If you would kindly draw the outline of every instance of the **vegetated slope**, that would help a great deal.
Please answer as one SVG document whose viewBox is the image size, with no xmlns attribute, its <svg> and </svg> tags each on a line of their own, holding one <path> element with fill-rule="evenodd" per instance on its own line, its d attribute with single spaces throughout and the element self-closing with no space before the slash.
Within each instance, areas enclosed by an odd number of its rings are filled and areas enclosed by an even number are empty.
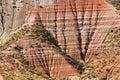
<svg viewBox="0 0 120 80">
<path fill-rule="evenodd" d="M 25 29 L 20 30 L 20 32 L 15 33 L 10 39 L 3 44 L 0 48 L 1 52 L 0 50 L 0 73 L 4 79 L 5 80 L 22 80 L 20 79 L 27 80 L 31 79 L 34 80 L 45 80 L 45 78 L 41 77 L 34 73 L 34 71 L 32 67 L 30 66 L 29 65 L 28 61 L 26 60 L 22 54 L 21 52 L 20 54 L 20 50 L 24 49 L 23 48 L 19 46 L 17 46 L 16 42 L 19 38 L 23 36 L 22 34 L 25 34 L 29 31 L 26 31 L 26 27 Z"/>
<path fill-rule="evenodd" d="M 1 73 L 4 74 L 4 71 L 8 71 L 12 72 L 16 75 L 21 75 L 19 68 L 20 67 L 21 69 L 21 66 L 24 70 L 23 72 L 29 69 L 26 69 L 31 67 L 31 69 L 33 74 L 30 73 L 34 79 L 34 75 L 34 74 L 38 74 L 37 75 L 46 77 L 51 78 L 67 78 L 70 76 L 79 76 L 80 72 L 81 74 L 84 69 L 83 68 L 83 64 L 75 60 L 68 55 L 60 49 L 60 47 L 56 45 L 54 39 L 43 27 L 39 26 L 33 26 L 33 28 L 28 27 L 27 29 L 26 27 L 21 30 L 13 35 L 13 37 L 6 42 L 6 43 L 1 46 L 2 51 L 1 52 L 1 56 L 7 56 L 2 58 L 7 58 L 0 61 L 5 62 L 0 64 L 2 64 L 1 69 L 2 70 Z M 5 64 L 12 67 L 8 68 L 7 67 L 4 69 L 5 65 L 6 66 Z M 19 36 L 19 37 L 15 35 L 20 34 L 20 33 L 24 35 Z M 69 73 L 69 71 L 71 72 L 73 73 Z M 15 78 L 15 76 L 12 77 Z M 25 75 L 26 77 L 26 74 Z M 6 78 L 6 75 L 5 76 Z"/>
<path fill-rule="evenodd" d="M 119 78 L 120 75 L 118 74 L 120 69 L 119 68 L 119 47 L 115 47 L 115 44 L 110 46 L 107 48 L 105 48 L 94 54 L 94 56 L 90 61 L 86 62 L 79 62 L 72 58 L 66 53 L 57 45 L 56 46 L 56 42 L 49 32 L 47 32 L 43 27 L 36 25 L 38 26 L 33 25 L 35 26 L 24 28 L 20 32 L 26 31 L 24 33 L 24 35 L 19 36 L 19 38 L 14 35 L 9 42 L 5 42 L 8 43 L 7 46 L 8 47 L 3 47 L 7 45 L 5 43 L 4 46 L 1 47 L 1 49 L 5 49 L 1 51 L 1 75 L 3 75 L 6 79 L 11 77 L 14 79 L 23 79 L 27 76 L 26 80 L 29 80 L 29 78 L 33 78 L 35 80 L 34 77 L 36 77 L 39 79 L 37 80 L 41 80 L 41 77 L 39 76 L 45 76 L 43 77 L 58 79 L 56 78 L 61 78 L 61 79 L 70 77 L 71 76 L 79 76 L 80 79 L 93 78 L 105 78 L 107 79 L 114 78 L 112 79 Z M 106 38 L 110 38 L 111 36 L 111 39 L 120 34 L 116 34 L 114 33 L 118 32 L 118 28 L 117 30 L 112 30 L 108 37 Z M 27 70 L 27 73 L 23 74 L 22 73 L 26 72 Z M 24 76 L 23 78 L 21 75 L 21 74 Z M 10 67 L 5 67 L 5 66 L 9 66 Z M 16 41 L 14 40 L 15 38 L 16 40 Z M 14 33 L 17 34 L 19 33 Z M 73 73 L 68 73 L 71 72 Z"/>
<path fill-rule="evenodd" d="M 120 1 L 118 0 L 107 0 L 108 2 L 112 4 L 112 5 L 116 7 L 116 9 L 120 10 Z"/>
<path fill-rule="evenodd" d="M 111 31 L 109 35 L 112 37 L 111 45 L 109 46 L 112 46 L 107 49 L 111 51 L 112 51 L 110 55 L 113 57 L 110 58 L 110 62 L 109 67 L 111 66 L 111 68 L 109 72 L 110 72 L 109 75 L 111 75 L 111 78 L 116 77 L 116 80 L 118 77 L 118 80 L 119 80 L 120 76 L 118 73 L 120 72 L 120 61 L 119 63 L 120 59 L 119 61 L 120 57 L 120 43 L 119 45 L 120 37 L 118 36 L 120 33 L 120 27 L 119 26 L 114 29 L 112 30 Z M 107 51 L 107 50 L 106 49 L 106 51 Z"/>
<path fill-rule="evenodd" d="M 108 3 L 114 7 L 115 7 L 116 11 L 116 13 L 120 15 L 120 1 L 118 0 L 107 0 Z"/>
</svg>

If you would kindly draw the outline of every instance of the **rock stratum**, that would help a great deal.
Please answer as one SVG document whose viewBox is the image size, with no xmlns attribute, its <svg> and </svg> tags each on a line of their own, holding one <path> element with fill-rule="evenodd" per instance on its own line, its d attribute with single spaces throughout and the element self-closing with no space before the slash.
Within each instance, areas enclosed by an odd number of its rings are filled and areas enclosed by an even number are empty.
<svg viewBox="0 0 120 80">
<path fill-rule="evenodd" d="M 116 78 L 120 78 L 119 72 L 120 74 L 119 53 L 119 47 L 115 47 L 111 46 L 113 39 L 114 34 L 110 33 L 118 26 L 120 26 L 120 17 L 116 14 L 114 9 L 104 0 L 10 0 L 12 1 L 6 0 L 2 0 L 0 3 L 0 30 L 1 55 L 1 70 L 6 71 L 11 71 L 15 73 L 20 75 L 20 70 L 19 72 L 17 68 L 27 64 L 27 66 L 32 67 L 34 73 L 41 76 L 55 78 L 66 79 L 73 76 L 77 76 L 82 79 L 91 78 L 96 78 L 105 79 Z M 37 25 L 40 28 L 33 28 Z M 11 66 L 7 68 L 4 66 Z"/>
</svg>

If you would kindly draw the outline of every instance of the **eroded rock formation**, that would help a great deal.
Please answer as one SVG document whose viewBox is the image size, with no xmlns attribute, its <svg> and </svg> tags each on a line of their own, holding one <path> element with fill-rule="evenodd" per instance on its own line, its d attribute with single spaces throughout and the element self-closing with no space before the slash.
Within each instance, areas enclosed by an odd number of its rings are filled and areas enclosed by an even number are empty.
<svg viewBox="0 0 120 80">
<path fill-rule="evenodd" d="M 116 62 L 119 56 L 116 53 L 110 46 L 113 36 L 108 34 L 110 34 L 111 30 L 120 25 L 120 18 L 114 11 L 111 6 L 107 4 L 104 0 L 23 0 L 25 1 L 19 0 L 13 0 L 10 4 L 10 2 L 6 0 L 2 0 L 1 9 L 1 14 L 0 12 L 1 18 L 0 17 L 1 23 L 0 22 L 1 38 L 1 43 L 5 42 L 4 41 L 8 36 L 11 37 L 12 32 L 15 33 L 16 29 L 24 28 L 24 26 L 30 26 L 34 24 L 36 24 L 45 28 L 54 37 L 56 44 L 62 49 L 60 50 L 64 52 L 72 58 L 76 60 L 76 61 L 83 62 L 85 70 L 82 74 L 86 75 L 93 74 L 89 76 L 92 77 L 105 78 L 109 76 L 108 74 L 110 74 L 114 77 L 113 73 L 115 73 L 120 70 L 119 68 L 119 64 L 120 63 Z M 36 71 L 36 73 L 40 75 L 43 74 L 54 78 L 58 77 L 59 78 L 65 78 L 71 76 L 76 76 L 74 75 L 80 76 L 80 75 L 74 67 L 70 64 L 68 62 L 65 57 L 54 50 L 47 44 L 40 42 L 41 43 L 38 47 L 37 45 L 38 41 L 32 37 L 31 38 L 31 34 L 25 34 L 25 35 L 21 37 L 14 43 L 13 44 L 17 45 L 22 46 L 22 50 L 21 52 L 22 54 L 29 63 Z M 1 52 L 5 54 L 11 51 L 13 51 L 13 48 L 10 50 L 5 50 Z M 117 56 L 113 62 L 109 62 L 115 56 Z M 109 46 L 111 51 L 107 51 L 109 48 Z M 104 55 L 104 50 L 106 50 Z M 118 76 L 120 75 L 116 75 L 114 76 Z M 97 70 L 97 72 L 94 71 Z"/>
<path fill-rule="evenodd" d="M 0 3 L 0 39 L 2 39 L 0 43 L 2 43 L 2 40 L 9 36 L 10 32 L 15 31 L 17 28 L 22 26 L 25 22 L 25 17 L 26 19 L 27 15 L 28 17 L 31 11 L 31 7 L 32 9 L 33 4 L 32 0 L 1 0 Z"/>
<path fill-rule="evenodd" d="M 59 1 L 60 0 L 55 0 L 54 3 L 54 5 L 50 5 L 49 7 L 40 7 L 39 9 L 39 6 L 33 8 L 32 13 L 30 17 L 27 21 L 30 25 L 32 22 L 32 24 L 36 22 L 37 23 L 40 25 L 43 25 L 54 37 L 58 43 L 59 46 L 61 46 L 61 48 L 75 58 L 85 60 L 85 58 L 88 54 L 89 56 L 89 51 L 93 51 L 94 53 L 94 50 L 100 49 L 99 47 L 106 45 L 110 43 L 110 39 L 106 40 L 106 37 L 113 27 L 114 28 L 120 24 L 120 17 L 118 17 L 110 6 L 103 0 L 99 1 L 94 0 L 84 0 L 86 1 L 80 0 L 69 0 L 63 1 L 65 0 Z M 78 52 L 80 56 L 76 56 L 78 55 Z M 34 19 L 32 18 L 33 16 L 34 18 Z"/>
</svg>

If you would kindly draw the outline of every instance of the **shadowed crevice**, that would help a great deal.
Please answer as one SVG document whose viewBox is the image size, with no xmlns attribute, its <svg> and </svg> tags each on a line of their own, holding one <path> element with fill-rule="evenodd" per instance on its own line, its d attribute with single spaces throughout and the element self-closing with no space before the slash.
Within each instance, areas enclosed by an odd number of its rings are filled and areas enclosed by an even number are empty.
<svg viewBox="0 0 120 80">
<path fill-rule="evenodd" d="M 2 32 L 0 36 L 2 36 L 3 32 L 4 34 L 5 26 L 5 14 L 3 6 L 2 1 L 0 1 L 1 4 L 0 5 L 1 9 L 0 14 L 0 19 L 2 20 L 0 20 L 2 27 L 1 25 L 2 29 Z"/>
<path fill-rule="evenodd" d="M 77 32 L 77 38 L 78 44 L 78 48 L 80 52 L 80 56 L 82 60 L 86 60 L 84 58 L 84 53 L 82 51 L 82 44 L 81 31 L 79 28 L 80 27 L 78 19 L 78 15 L 76 2 L 74 0 L 70 0 L 70 6 L 72 11 L 73 17 L 74 15 L 74 19 L 75 25 L 74 23 L 75 27 L 75 28 Z M 84 21 L 83 19 L 82 22 L 81 27 L 84 27 L 82 25 L 84 24 L 83 20 Z M 82 16 L 83 18 L 85 14 L 83 14 Z M 84 7 L 83 6 L 83 8 L 84 8 Z M 84 12 L 84 11 L 83 10 L 83 12 Z"/>
<path fill-rule="evenodd" d="M 58 45 L 58 41 L 57 28 L 57 23 L 58 11 L 58 4 L 57 0 L 55 0 L 54 11 L 54 18 L 55 16 L 54 25 L 54 30 L 55 38 L 57 42 Z"/>
<path fill-rule="evenodd" d="M 65 24 L 66 18 L 66 4 L 65 2 L 64 11 L 62 12 L 63 16 L 63 22 L 62 33 L 64 41 L 64 47 L 63 49 L 66 53 L 67 46 L 67 42 L 65 34 L 66 22 Z"/>
</svg>

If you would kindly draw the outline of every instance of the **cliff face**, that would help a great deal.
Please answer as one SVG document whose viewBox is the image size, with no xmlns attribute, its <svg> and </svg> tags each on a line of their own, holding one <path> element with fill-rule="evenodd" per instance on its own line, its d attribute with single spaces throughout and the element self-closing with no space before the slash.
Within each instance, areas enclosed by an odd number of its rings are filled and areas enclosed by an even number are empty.
<svg viewBox="0 0 120 80">
<path fill-rule="evenodd" d="M 111 7 L 103 0 L 98 1 L 96 0 L 84 0 L 86 1 L 80 0 L 65 0 L 67 1 L 61 0 L 63 1 L 56 0 L 55 2 L 54 0 L 54 5 L 50 5 L 46 7 L 45 7 L 41 5 L 41 7 L 37 6 L 33 8 L 32 12 L 28 20 L 27 21 L 28 24 L 38 23 L 38 24 L 43 26 L 53 35 L 57 42 L 57 43 L 62 49 L 63 50 L 68 53 L 73 57 L 79 60 L 80 59 L 85 60 L 86 56 L 88 59 L 90 53 L 92 53 L 101 47 L 102 46 L 108 45 L 110 43 L 110 39 L 106 39 L 109 32 L 114 28 L 120 24 L 120 17 L 118 17 Z M 81 56 L 76 56 L 79 54 Z M 33 18 L 34 16 L 34 20 Z M 92 50 L 93 52 L 91 52 Z M 88 57 L 87 56 L 88 54 Z"/>
<path fill-rule="evenodd" d="M 42 1 L 36 0 L 14 0 L 10 2 L 7 0 L 2 0 L 1 3 L 2 3 L 0 7 L 1 11 L 0 16 L 1 23 L 0 21 L 1 38 L 0 36 L 1 41 L 0 43 L 4 42 L 6 38 L 11 37 L 12 33 L 16 33 L 16 31 L 22 28 L 25 28 L 26 25 L 29 26 L 36 24 L 43 27 L 49 32 L 50 32 L 54 39 L 55 39 L 56 45 L 58 45 L 61 49 L 64 52 L 72 58 L 76 60 L 76 61 L 83 62 L 85 66 L 84 65 L 85 70 L 83 73 L 84 76 L 91 74 L 93 74 L 88 77 L 103 77 L 110 76 L 107 74 L 112 74 L 120 70 L 118 62 L 117 62 L 119 57 L 117 53 L 110 46 L 113 36 L 114 35 L 110 35 L 111 30 L 120 25 L 120 18 L 108 4 L 103 0 L 40 0 Z M 79 75 L 79 74 L 75 68 L 68 63 L 64 56 L 62 56 L 48 45 L 45 44 L 41 42 L 41 44 L 38 49 L 37 43 L 39 42 L 28 34 L 25 34 L 24 36 L 17 40 L 18 41 L 13 44 L 22 46 L 22 50 L 21 52 L 22 54 L 29 63 L 35 70 L 37 74 L 46 74 L 47 76 L 56 78 L 57 77 L 62 78 L 70 76 Z M 12 46 L 12 50 L 8 50 L 9 48 L 6 49 L 1 52 L 4 53 L 12 53 L 9 51 L 14 51 Z M 111 63 L 110 60 L 115 56 L 118 56 L 118 58 L 116 57 Z M 74 73 L 69 73 L 69 71 L 73 72 Z M 106 76 L 101 76 L 104 74 Z M 99 67 L 96 66 L 101 66 Z"/>
<path fill-rule="evenodd" d="M 21 66 L 16 64 L 21 64 L 21 61 L 26 62 L 24 61 L 25 59 L 26 60 L 31 68 L 33 68 L 33 69 L 37 75 L 46 77 L 59 78 L 66 78 L 70 76 L 79 76 L 79 72 L 70 64 L 69 64 L 63 56 L 59 54 L 59 52 L 46 43 L 36 39 L 31 33 L 28 33 L 26 34 L 19 39 L 18 41 L 11 45 L 9 47 L 2 51 L 0 52 L 4 55 L 6 55 L 6 61 L 5 58 L 4 60 L 5 56 L 2 61 L 5 63 L 1 63 L 2 65 L 2 67 L 6 65 L 4 64 L 7 64 L 12 67 L 6 68 L 8 67 L 4 68 L 8 71 L 12 71 L 15 72 L 18 68 L 19 67 Z M 24 60 L 22 60 L 19 59 L 21 58 L 23 57 Z M 20 58 L 19 55 L 22 55 Z M 14 57 L 9 57 L 9 56 L 13 56 Z M 23 64 L 26 65 L 26 64 L 27 63 Z M 19 74 L 19 73 L 20 72 L 16 73 Z"/>
<path fill-rule="evenodd" d="M 7 38 L 8 38 L 9 34 L 13 31 L 14 31 L 20 27 L 24 24 L 25 24 L 26 21 L 29 17 L 31 13 L 33 7 L 42 5 L 42 6 L 46 7 L 53 4 L 54 1 L 53 0 L 49 1 L 51 0 L 44 0 L 46 1 L 42 0 L 38 1 L 40 0 L 1 0 L 0 3 L 0 43 L 4 42 L 3 40 Z"/>
<path fill-rule="evenodd" d="M 2 39 L 8 37 L 8 35 L 9 35 L 11 31 L 15 31 L 17 28 L 22 26 L 25 22 L 26 17 L 29 16 L 29 15 L 31 11 L 31 7 L 32 9 L 33 4 L 32 0 L 1 0 L 0 3 L 0 39 Z"/>
</svg>

